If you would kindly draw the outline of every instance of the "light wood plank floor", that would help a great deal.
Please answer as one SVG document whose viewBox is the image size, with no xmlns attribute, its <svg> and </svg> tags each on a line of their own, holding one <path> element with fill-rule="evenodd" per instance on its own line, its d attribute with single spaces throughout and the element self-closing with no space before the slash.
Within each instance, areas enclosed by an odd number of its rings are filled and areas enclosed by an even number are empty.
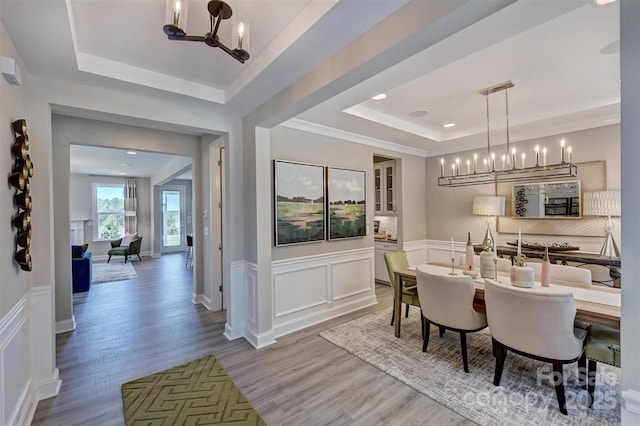
<svg viewBox="0 0 640 426">
<path fill-rule="evenodd" d="M 139 278 L 134 280 L 93 285 L 89 292 L 74 294 L 74 311 L 77 324 L 76 331 L 57 336 L 57 364 L 63 381 L 59 396 L 39 402 L 33 421 L 33 425 L 124 425 L 120 388 L 122 383 L 172 367 L 211 353 L 217 357 L 234 381 L 269 425 L 419 425 L 424 424 L 445 425 L 474 424 L 318 336 L 319 332 L 373 311 L 391 306 L 392 295 L 389 286 L 377 285 L 378 305 L 279 338 L 276 344 L 258 351 L 242 339 L 230 342 L 224 337 L 225 313 L 209 311 L 191 303 L 192 279 L 184 267 L 184 254 L 176 254 L 133 262 Z"/>
</svg>

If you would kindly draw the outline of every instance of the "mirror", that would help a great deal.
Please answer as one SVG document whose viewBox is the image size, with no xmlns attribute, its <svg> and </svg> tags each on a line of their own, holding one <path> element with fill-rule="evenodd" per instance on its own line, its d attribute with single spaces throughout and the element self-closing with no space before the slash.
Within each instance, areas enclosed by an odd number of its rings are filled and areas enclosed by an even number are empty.
<svg viewBox="0 0 640 426">
<path fill-rule="evenodd" d="M 555 182 L 545 183 L 537 183 L 515 184 L 512 191 L 512 217 L 517 218 L 531 218 L 574 219 L 581 218 L 581 194 L 580 181 L 574 181 Z"/>
</svg>

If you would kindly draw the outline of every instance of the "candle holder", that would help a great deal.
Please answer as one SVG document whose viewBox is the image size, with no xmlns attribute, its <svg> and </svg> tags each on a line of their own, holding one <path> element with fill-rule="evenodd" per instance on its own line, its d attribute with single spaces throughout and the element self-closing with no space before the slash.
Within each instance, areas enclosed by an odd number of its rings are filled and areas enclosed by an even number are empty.
<svg viewBox="0 0 640 426">
<path fill-rule="evenodd" d="M 452 257 L 450 260 L 451 260 L 451 273 L 450 271 L 449 275 L 457 275 L 457 273 L 455 273 L 454 268 L 455 258 Z"/>
<path fill-rule="evenodd" d="M 493 260 L 494 264 L 494 281 L 495 279 L 498 283 L 502 283 L 500 282 L 502 281 L 498 280 L 497 269 L 498 258 L 496 255 Z"/>
</svg>

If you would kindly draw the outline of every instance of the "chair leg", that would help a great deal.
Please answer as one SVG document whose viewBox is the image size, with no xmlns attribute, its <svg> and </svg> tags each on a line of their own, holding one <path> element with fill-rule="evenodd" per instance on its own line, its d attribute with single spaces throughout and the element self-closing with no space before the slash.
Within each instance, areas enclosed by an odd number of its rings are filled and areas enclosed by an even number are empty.
<svg viewBox="0 0 640 426">
<path fill-rule="evenodd" d="M 125 254 L 125 262 L 124 263 L 126 264 L 128 259 L 128 255 Z"/>
<path fill-rule="evenodd" d="M 587 390 L 589 399 L 588 403 L 588 407 L 591 408 L 593 403 L 593 392 L 594 394 L 597 372 L 597 362 L 588 358 L 587 381 L 586 379 L 587 386 Z"/>
<path fill-rule="evenodd" d="M 111 258 L 111 255 L 109 255 L 107 263 L 109 263 Z"/>
<path fill-rule="evenodd" d="M 393 326 L 394 325 L 395 313 L 395 302 L 394 304 L 394 309 L 392 309 L 392 313 L 391 318 L 390 326 Z"/>
<path fill-rule="evenodd" d="M 424 342 L 425 334 L 425 322 L 423 312 L 421 308 L 420 312 L 421 320 L 421 331 L 423 340 Z"/>
<path fill-rule="evenodd" d="M 408 318 L 409 314 L 409 308 L 410 306 L 407 302 L 406 307 L 405 314 L 405 318 Z"/>
<path fill-rule="evenodd" d="M 587 377 L 586 358 L 586 354 L 584 351 L 578 361 L 578 383 L 582 388 L 586 390 L 587 388 Z"/>
<path fill-rule="evenodd" d="M 556 380 L 555 387 L 559 407 L 561 414 L 567 415 L 568 413 L 566 407 L 565 394 L 564 390 L 563 377 L 563 363 L 557 362 L 553 362 L 554 380 Z"/>
<path fill-rule="evenodd" d="M 460 333 L 461 349 L 463 361 L 463 365 L 465 373 L 469 373 L 468 362 L 467 351 L 466 332 L 462 331 Z"/>
<path fill-rule="evenodd" d="M 425 332 L 424 330 L 423 345 L 422 352 L 426 352 L 428 347 L 430 332 L 431 325 L 429 321 L 424 317 L 423 318 Z"/>
<path fill-rule="evenodd" d="M 500 343 L 493 339 L 494 344 L 496 357 L 496 364 L 493 383 L 495 386 L 499 386 L 507 354 L 507 350 Z"/>
<path fill-rule="evenodd" d="M 439 328 L 439 337 L 443 337 L 445 333 L 445 328 L 441 326 Z"/>
<path fill-rule="evenodd" d="M 140 261 L 141 261 L 141 258 L 139 254 L 136 254 Z"/>
</svg>

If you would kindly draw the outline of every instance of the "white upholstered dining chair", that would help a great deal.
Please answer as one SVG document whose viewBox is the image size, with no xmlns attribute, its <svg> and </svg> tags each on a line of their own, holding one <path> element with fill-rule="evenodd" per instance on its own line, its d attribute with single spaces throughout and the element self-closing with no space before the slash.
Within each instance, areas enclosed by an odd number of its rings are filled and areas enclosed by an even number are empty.
<svg viewBox="0 0 640 426">
<path fill-rule="evenodd" d="M 469 373 L 467 356 L 466 333 L 478 331 L 487 327 L 487 320 L 485 315 L 474 310 L 473 303 L 475 292 L 473 281 L 470 276 L 462 275 L 451 276 L 434 274 L 428 272 L 419 266 L 416 270 L 418 296 L 422 310 L 423 332 L 423 346 L 422 351 L 426 352 L 429 341 L 430 326 L 433 324 L 439 327 L 441 336 L 445 328 L 459 333 L 460 337 L 464 371 Z"/>
<path fill-rule="evenodd" d="M 522 288 L 485 279 L 485 294 L 486 314 L 491 333 L 496 364 L 493 385 L 499 386 L 507 353 L 509 351 L 540 361 L 552 363 L 554 372 L 553 377 L 559 408 L 563 414 L 567 415 L 563 379 L 563 365 L 579 361 L 583 381 L 586 368 L 586 358 L 584 352 L 584 343 L 587 333 L 585 329 L 573 327 L 576 311 L 575 301 L 572 293 L 544 288 Z"/>
</svg>

